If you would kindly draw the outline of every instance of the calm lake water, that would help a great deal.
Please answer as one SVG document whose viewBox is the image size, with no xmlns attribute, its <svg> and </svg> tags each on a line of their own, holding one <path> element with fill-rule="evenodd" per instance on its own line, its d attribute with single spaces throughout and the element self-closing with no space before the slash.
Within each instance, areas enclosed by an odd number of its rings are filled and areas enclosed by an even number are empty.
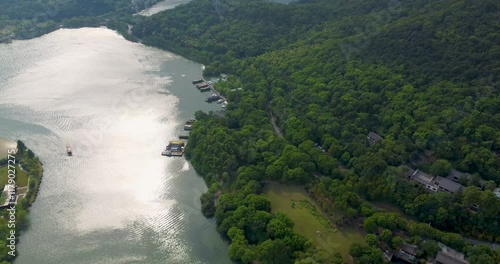
<svg viewBox="0 0 500 264">
<path fill-rule="evenodd" d="M 219 110 L 221 105 L 208 105 L 203 99 L 209 95 L 200 93 L 190 82 L 202 75 L 203 66 L 173 54 L 126 41 L 113 31 L 100 28 L 75 29 L 63 29 L 36 39 L 0 45 L 0 137 L 23 140 L 42 160 L 45 169 L 43 182 L 37 199 L 30 212 L 31 224 L 29 229 L 22 234 L 18 245 L 19 255 L 15 264 L 93 263 L 229 263 L 227 245 L 217 233 L 214 220 L 204 218 L 200 211 L 199 197 L 206 189 L 203 181 L 184 158 L 167 158 L 160 155 L 168 141 L 181 134 L 184 121 L 192 117 L 196 110 Z M 72 144 L 74 156 L 68 157 L 65 151 L 66 144 Z"/>
</svg>

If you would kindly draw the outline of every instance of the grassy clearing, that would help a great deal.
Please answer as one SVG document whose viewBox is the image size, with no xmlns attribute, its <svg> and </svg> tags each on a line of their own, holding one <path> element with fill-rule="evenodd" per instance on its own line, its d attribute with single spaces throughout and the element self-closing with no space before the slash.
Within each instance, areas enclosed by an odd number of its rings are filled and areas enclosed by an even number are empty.
<svg viewBox="0 0 500 264">
<path fill-rule="evenodd" d="M 337 252 L 341 253 L 345 261 L 350 261 L 349 250 L 349 246 L 355 242 L 363 243 L 364 240 L 362 235 L 354 229 L 347 229 L 337 230 L 328 220 L 325 216 L 309 197 L 303 187 L 297 186 L 282 185 L 277 183 L 267 183 L 264 189 L 264 194 L 266 194 L 271 202 L 272 210 L 274 212 L 280 211 L 286 214 L 294 221 L 295 225 L 294 229 L 297 233 L 301 234 L 307 238 L 311 239 L 316 246 L 326 251 L 332 255 Z"/>
<path fill-rule="evenodd" d="M 7 193 L 2 192 L 0 195 L 0 204 L 2 205 L 6 202 L 8 194 L 7 196 Z"/>
<path fill-rule="evenodd" d="M 233 76 L 229 76 L 226 81 L 221 81 L 217 82 L 214 86 L 216 90 L 225 95 L 227 95 L 231 92 L 237 91 L 237 89 L 242 87 L 242 85 L 240 81 L 237 77 Z"/>
<path fill-rule="evenodd" d="M 28 185 L 28 175 L 23 171 L 16 166 L 15 171 L 16 169 L 17 176 L 16 183 L 18 187 L 24 187 Z M 0 186 L 3 186 L 7 184 L 8 180 L 8 167 L 6 166 L 2 167 L 0 167 Z"/>
</svg>

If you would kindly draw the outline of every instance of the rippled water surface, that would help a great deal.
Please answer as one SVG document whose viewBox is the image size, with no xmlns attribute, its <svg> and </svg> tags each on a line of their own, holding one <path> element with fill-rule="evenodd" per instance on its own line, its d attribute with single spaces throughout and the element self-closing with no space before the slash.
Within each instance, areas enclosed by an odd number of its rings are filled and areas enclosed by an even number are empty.
<svg viewBox="0 0 500 264">
<path fill-rule="evenodd" d="M 208 95 L 200 93 L 192 86 L 191 80 L 201 77 L 202 66 L 173 54 L 146 47 L 140 44 L 128 42 L 111 30 L 86 28 L 75 30 L 63 29 L 37 39 L 0 45 L 0 136 L 22 140 L 39 155 L 44 164 L 44 178 L 39 195 L 30 212 L 31 226 L 21 237 L 18 247 L 20 255 L 15 263 L 229 263 L 226 244 L 216 232 L 214 221 L 205 219 L 200 212 L 199 196 L 206 188 L 203 181 L 183 158 L 168 158 L 159 156 L 167 142 L 182 133 L 183 122 L 191 117 L 196 110 L 216 110 L 221 106 L 207 104 L 202 100 Z M 74 156 L 69 158 L 65 152 L 66 144 L 72 144 Z"/>
</svg>

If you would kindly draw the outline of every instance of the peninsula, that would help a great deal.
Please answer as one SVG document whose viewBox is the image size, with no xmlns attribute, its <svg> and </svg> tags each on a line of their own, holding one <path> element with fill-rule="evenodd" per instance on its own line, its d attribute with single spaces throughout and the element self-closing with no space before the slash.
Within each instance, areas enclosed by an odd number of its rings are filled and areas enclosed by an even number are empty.
<svg viewBox="0 0 500 264">
<path fill-rule="evenodd" d="M 3 190 L 0 196 L 0 233 L 5 234 L 6 240 L 0 241 L 0 246 L 6 250 L 1 250 L 0 261 L 12 262 L 18 254 L 16 246 L 21 233 L 29 224 L 29 208 L 35 201 L 41 182 L 43 175 L 43 171 L 42 164 L 32 151 L 26 147 L 22 141 L 13 142 L 6 139 L 1 139 L 0 150 L 2 154 L 0 161 L 0 188 Z"/>
</svg>

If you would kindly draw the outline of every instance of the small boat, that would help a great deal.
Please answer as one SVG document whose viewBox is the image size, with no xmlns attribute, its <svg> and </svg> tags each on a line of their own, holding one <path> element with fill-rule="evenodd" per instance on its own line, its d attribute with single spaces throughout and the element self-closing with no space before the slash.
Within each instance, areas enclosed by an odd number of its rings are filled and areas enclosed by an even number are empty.
<svg viewBox="0 0 500 264">
<path fill-rule="evenodd" d="M 68 156 L 72 156 L 72 149 L 70 145 L 67 145 L 66 147 L 66 151 Z"/>
<path fill-rule="evenodd" d="M 206 92 L 211 90 L 211 87 L 210 86 L 206 86 L 206 87 L 199 88 L 199 91 L 202 92 Z"/>
<path fill-rule="evenodd" d="M 210 95 L 212 96 L 206 98 L 205 101 L 209 103 L 216 101 L 219 101 L 217 100 L 221 99 L 219 95 L 215 94 Z"/>
<path fill-rule="evenodd" d="M 224 102 L 224 99 L 220 99 L 215 103 L 220 104 Z"/>
<path fill-rule="evenodd" d="M 207 83 L 203 82 L 204 83 L 197 84 L 196 87 L 198 89 L 204 88 L 209 86 Z"/>
<path fill-rule="evenodd" d="M 203 79 L 199 79 L 198 80 L 194 80 L 191 82 L 195 85 L 203 82 L 205 81 Z"/>
<path fill-rule="evenodd" d="M 184 130 L 190 130 L 192 129 L 192 125 L 196 122 L 196 119 L 194 118 L 189 119 L 191 120 L 186 121 L 184 126 Z"/>
</svg>

